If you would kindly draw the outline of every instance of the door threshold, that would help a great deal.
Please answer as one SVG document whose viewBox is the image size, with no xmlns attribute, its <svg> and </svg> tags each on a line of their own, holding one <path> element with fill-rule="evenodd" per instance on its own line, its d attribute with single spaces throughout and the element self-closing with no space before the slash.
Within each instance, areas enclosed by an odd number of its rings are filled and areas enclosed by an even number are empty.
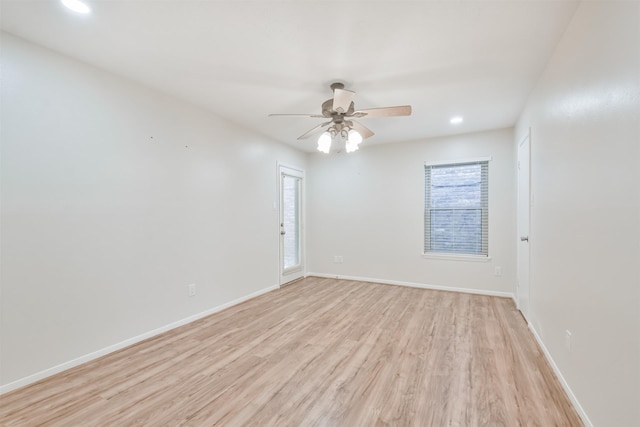
<svg viewBox="0 0 640 427">
<path fill-rule="evenodd" d="M 303 276 L 298 278 L 297 278 L 285 283 L 280 285 L 280 287 L 285 287 L 296 283 L 303 280 L 305 277 Z"/>
</svg>

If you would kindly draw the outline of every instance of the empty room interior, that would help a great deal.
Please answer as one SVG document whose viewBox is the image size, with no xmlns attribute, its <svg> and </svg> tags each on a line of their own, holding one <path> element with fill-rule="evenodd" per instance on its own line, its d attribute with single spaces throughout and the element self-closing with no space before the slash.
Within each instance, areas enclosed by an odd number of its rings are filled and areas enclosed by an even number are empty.
<svg viewBox="0 0 640 427">
<path fill-rule="evenodd" d="M 192 425 L 265 426 L 640 426 L 640 1 L 204 1 L 0 0 L 0 426 Z"/>
</svg>

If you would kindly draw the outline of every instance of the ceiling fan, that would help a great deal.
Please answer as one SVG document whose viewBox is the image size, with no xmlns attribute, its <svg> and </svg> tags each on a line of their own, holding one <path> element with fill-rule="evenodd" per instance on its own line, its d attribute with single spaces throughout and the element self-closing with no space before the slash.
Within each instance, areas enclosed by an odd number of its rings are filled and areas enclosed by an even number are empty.
<svg viewBox="0 0 640 427">
<path fill-rule="evenodd" d="M 300 116 L 330 119 L 329 121 L 320 124 L 297 138 L 299 140 L 305 139 L 323 130 L 318 140 L 318 150 L 329 154 L 332 141 L 337 135 L 346 140 L 346 149 L 348 153 L 357 150 L 362 140 L 374 135 L 373 131 L 353 119 L 358 118 L 373 118 L 403 116 L 410 116 L 412 111 L 410 105 L 356 110 L 352 100 L 355 93 L 344 89 L 344 83 L 332 83 L 331 87 L 334 97 L 322 103 L 322 114 L 269 114 L 269 116 Z"/>
</svg>

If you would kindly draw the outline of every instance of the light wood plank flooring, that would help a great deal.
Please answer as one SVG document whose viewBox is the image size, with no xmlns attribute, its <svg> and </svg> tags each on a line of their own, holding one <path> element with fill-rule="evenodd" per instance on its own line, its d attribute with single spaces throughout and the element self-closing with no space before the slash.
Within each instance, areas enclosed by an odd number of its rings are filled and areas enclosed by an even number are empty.
<svg viewBox="0 0 640 427">
<path fill-rule="evenodd" d="M 39 426 L 162 426 L 486 426 L 581 426 L 582 424 L 511 299 L 331 279 L 309 278 L 0 397 L 0 425 Z"/>
</svg>

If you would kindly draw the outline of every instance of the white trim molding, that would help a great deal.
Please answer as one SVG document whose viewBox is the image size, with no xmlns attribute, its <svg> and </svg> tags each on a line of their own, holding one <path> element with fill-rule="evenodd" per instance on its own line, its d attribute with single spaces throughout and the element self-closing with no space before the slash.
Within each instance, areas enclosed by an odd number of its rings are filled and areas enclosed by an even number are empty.
<svg viewBox="0 0 640 427">
<path fill-rule="evenodd" d="M 307 272 L 307 277 L 314 276 L 312 277 L 329 278 L 376 283 L 401 286 L 416 288 L 447 291 L 481 295 L 494 296 L 515 299 L 515 295 L 510 292 L 506 292 L 483 290 L 435 285 L 391 280 L 351 276 L 334 275 L 330 274 L 317 273 Z"/>
<path fill-rule="evenodd" d="M 442 260 L 453 261 L 478 262 L 489 262 L 492 258 L 489 256 L 469 255 L 465 254 L 441 253 L 433 252 L 435 253 L 422 253 L 422 257 L 426 259 Z"/>
<path fill-rule="evenodd" d="M 574 408 L 582 420 L 586 427 L 593 427 L 593 424 L 580 404 L 577 398 L 564 378 L 560 370 L 553 359 L 550 353 L 544 344 L 540 336 L 537 332 L 533 325 L 529 321 L 528 326 L 536 340 L 549 364 L 552 368 L 555 374 L 569 398 Z"/>
<path fill-rule="evenodd" d="M 275 285 L 255 292 L 245 296 L 188 317 L 128 339 L 74 359 L 36 373 L 4 385 L 0 386 L 0 395 L 4 394 L 17 389 L 88 362 L 163 333 L 205 317 L 277 289 L 279 289 L 279 285 Z"/>
<path fill-rule="evenodd" d="M 484 162 L 484 161 L 488 162 L 492 160 L 492 156 L 487 156 L 485 157 L 470 158 L 462 159 L 447 160 L 439 161 L 425 161 L 424 164 L 426 166 L 441 166 L 453 164 L 466 164 L 471 163 Z"/>
</svg>

